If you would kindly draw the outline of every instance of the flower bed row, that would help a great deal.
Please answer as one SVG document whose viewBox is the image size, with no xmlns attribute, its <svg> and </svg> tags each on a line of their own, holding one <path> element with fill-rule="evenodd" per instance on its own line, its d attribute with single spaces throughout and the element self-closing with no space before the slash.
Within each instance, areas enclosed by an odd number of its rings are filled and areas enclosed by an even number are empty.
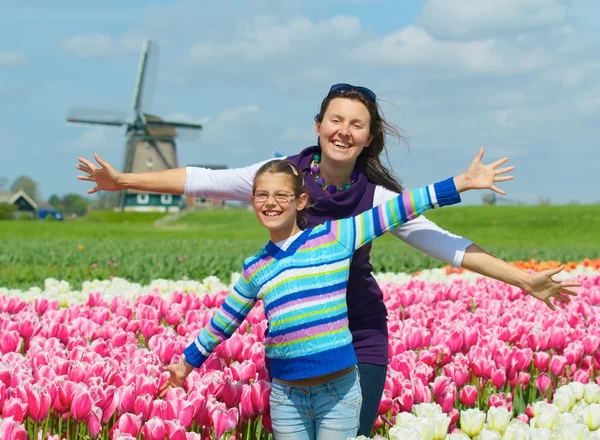
<svg viewBox="0 0 600 440">
<path fill-rule="evenodd" d="M 264 362 L 263 340 L 266 322 L 260 303 L 232 338 L 222 344 L 203 366 L 188 377 L 186 389 L 170 390 L 165 399 L 158 399 L 158 388 L 167 378 L 160 366 L 177 361 L 188 342 L 208 322 L 227 295 L 226 287 L 213 277 L 200 282 L 159 280 L 146 288 L 117 279 L 85 283 L 81 292 L 71 290 L 67 283 L 49 280 L 44 290 L 0 290 L 0 402 L 3 438 L 146 438 L 150 439 L 219 438 L 228 433 L 240 438 L 269 438 L 270 425 L 268 400 L 270 388 Z M 415 429 L 424 440 L 430 439 L 417 428 L 424 422 L 406 416 L 412 410 L 416 417 L 424 417 L 418 408 L 438 408 L 449 424 L 431 439 L 438 440 L 460 428 L 463 434 L 472 436 L 459 412 L 472 409 L 487 411 L 501 407 L 518 420 L 530 423 L 544 398 L 563 413 L 570 412 L 581 422 L 584 413 L 571 398 L 562 404 L 560 387 L 568 383 L 577 401 L 584 401 L 594 415 L 600 398 L 598 370 L 600 366 L 600 276 L 595 267 L 579 265 L 563 276 L 575 277 L 583 283 L 577 298 L 553 312 L 516 288 L 466 272 L 446 274 L 445 270 L 406 275 L 379 275 L 389 313 L 389 368 L 375 432 L 394 438 L 411 435 L 406 429 Z M 430 418 L 442 419 L 437 410 L 428 409 Z M 549 429 L 546 425 L 536 422 L 535 429 Z M 510 428 L 521 434 L 520 427 Z"/>
</svg>

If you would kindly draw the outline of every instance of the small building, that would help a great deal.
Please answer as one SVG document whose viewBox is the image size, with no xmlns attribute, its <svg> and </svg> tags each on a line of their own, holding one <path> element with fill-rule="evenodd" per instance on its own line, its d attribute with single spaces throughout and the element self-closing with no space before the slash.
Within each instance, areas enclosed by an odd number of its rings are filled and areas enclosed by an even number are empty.
<svg viewBox="0 0 600 440">
<path fill-rule="evenodd" d="M 6 203 L 17 206 L 17 211 L 15 212 L 15 216 L 29 215 L 33 218 L 37 217 L 39 207 L 37 203 L 22 190 L 15 192 L 0 192 L 0 203 Z"/>
<path fill-rule="evenodd" d="M 196 209 L 219 209 L 224 208 L 226 204 L 225 200 L 197 197 L 191 196 L 187 196 L 185 201 L 187 208 Z M 197 167 L 209 169 L 214 170 L 223 170 L 227 169 L 227 165 L 188 165 L 188 167 Z"/>
<path fill-rule="evenodd" d="M 53 206 L 48 203 L 44 201 L 38 201 L 38 218 L 43 220 L 50 217 L 56 220 L 64 220 L 64 215 L 60 212 L 56 210 Z"/>
</svg>

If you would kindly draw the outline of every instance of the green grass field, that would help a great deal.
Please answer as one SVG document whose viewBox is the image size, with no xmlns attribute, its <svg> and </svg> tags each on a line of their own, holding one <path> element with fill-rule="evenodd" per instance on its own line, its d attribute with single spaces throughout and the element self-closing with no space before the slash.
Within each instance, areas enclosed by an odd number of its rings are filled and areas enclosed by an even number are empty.
<svg viewBox="0 0 600 440">
<path fill-rule="evenodd" d="M 50 277 L 67 280 L 77 287 L 84 280 L 117 276 L 144 283 L 157 278 L 179 279 L 185 276 L 198 279 L 214 274 L 228 281 L 230 273 L 239 271 L 244 258 L 257 251 L 268 239 L 268 233 L 259 225 L 251 211 L 239 210 L 212 210 L 192 213 L 164 226 L 156 227 L 153 223 L 164 214 L 118 213 L 93 213 L 88 218 L 64 222 L 42 221 L 0 221 L 0 286 L 23 289 L 33 286 L 42 286 L 44 279 Z M 513 207 L 507 206 L 455 207 L 427 213 L 427 217 L 449 231 L 466 237 L 502 258 L 511 261 L 525 259 L 576 261 L 586 258 L 600 258 L 600 206 L 535 206 Z M 424 255 L 389 235 L 375 241 L 372 258 L 375 271 L 410 271 L 439 266 L 445 264 Z"/>
</svg>

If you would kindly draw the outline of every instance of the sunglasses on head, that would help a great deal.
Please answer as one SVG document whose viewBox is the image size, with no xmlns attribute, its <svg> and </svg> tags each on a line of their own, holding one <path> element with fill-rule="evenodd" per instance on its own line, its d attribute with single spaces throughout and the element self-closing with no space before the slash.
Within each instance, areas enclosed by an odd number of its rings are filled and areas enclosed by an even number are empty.
<svg viewBox="0 0 600 440">
<path fill-rule="evenodd" d="M 368 88 L 360 86 L 354 86 L 350 84 L 344 83 L 340 83 L 333 85 L 330 89 L 329 93 L 341 92 L 341 93 L 349 91 L 357 91 L 367 99 L 371 101 L 376 101 L 376 94 Z"/>
</svg>

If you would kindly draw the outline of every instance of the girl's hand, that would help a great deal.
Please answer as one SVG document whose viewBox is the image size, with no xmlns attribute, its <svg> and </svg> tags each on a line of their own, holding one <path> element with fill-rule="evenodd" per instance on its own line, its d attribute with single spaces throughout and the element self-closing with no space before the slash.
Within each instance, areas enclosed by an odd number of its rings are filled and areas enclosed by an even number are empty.
<svg viewBox="0 0 600 440">
<path fill-rule="evenodd" d="M 170 376 L 168 380 L 159 388 L 159 397 L 163 398 L 171 387 L 182 387 L 185 383 L 187 376 L 193 371 L 194 367 L 186 361 L 182 359 L 179 363 L 166 366 L 164 370 L 169 372 Z"/>
<path fill-rule="evenodd" d="M 495 192 L 503 195 L 507 194 L 493 183 L 506 181 L 514 179 L 514 176 L 502 176 L 502 175 L 514 170 L 514 166 L 497 169 L 500 165 L 505 163 L 510 159 L 507 157 L 503 158 L 489 165 L 482 165 L 482 159 L 484 154 L 484 150 L 482 147 L 479 152 L 468 168 L 466 172 L 455 178 L 455 183 L 458 193 L 473 189 L 490 189 Z"/>
<path fill-rule="evenodd" d="M 94 157 L 100 166 L 98 167 L 90 161 L 81 157 L 78 158 L 80 164 L 75 165 L 77 169 L 88 174 L 83 176 L 76 176 L 80 180 L 95 182 L 97 186 L 87 191 L 89 194 L 93 194 L 101 190 L 108 191 L 115 191 L 124 189 L 119 182 L 121 175 L 111 164 L 101 159 L 95 152 Z"/>
<path fill-rule="evenodd" d="M 560 267 L 543 271 L 532 275 L 530 295 L 544 302 L 552 310 L 556 310 L 556 308 L 549 299 L 553 297 L 560 301 L 567 303 L 570 302 L 570 298 L 564 295 L 577 296 L 577 293 L 567 288 L 582 286 L 580 282 L 558 282 L 552 279 L 552 277 L 562 271 L 565 266 L 560 266 Z"/>
</svg>

